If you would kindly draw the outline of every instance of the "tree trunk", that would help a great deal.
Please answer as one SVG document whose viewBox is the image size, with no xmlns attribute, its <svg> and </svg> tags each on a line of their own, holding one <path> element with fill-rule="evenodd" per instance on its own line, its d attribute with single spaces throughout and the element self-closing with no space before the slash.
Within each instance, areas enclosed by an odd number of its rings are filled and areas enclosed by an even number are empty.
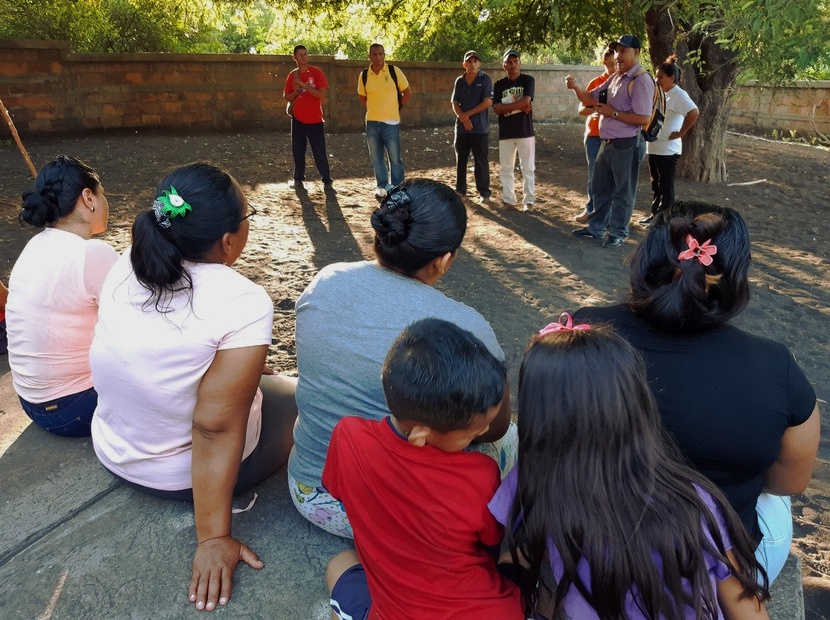
<svg viewBox="0 0 830 620">
<path fill-rule="evenodd" d="M 738 71 L 736 54 L 715 44 L 715 32 L 710 32 L 705 36 L 698 34 L 689 34 L 684 24 L 674 20 L 665 8 L 654 8 L 646 12 L 645 18 L 649 42 L 650 56 L 653 66 L 661 65 L 671 53 L 676 55 L 683 70 L 681 76 L 680 85 L 690 96 L 699 108 L 700 117 L 696 125 L 683 139 L 683 153 L 678 162 L 677 175 L 684 178 L 702 182 L 721 182 L 727 179 L 725 152 L 725 142 L 732 96 Z M 684 62 L 691 50 L 699 55 L 699 63 Z"/>
</svg>

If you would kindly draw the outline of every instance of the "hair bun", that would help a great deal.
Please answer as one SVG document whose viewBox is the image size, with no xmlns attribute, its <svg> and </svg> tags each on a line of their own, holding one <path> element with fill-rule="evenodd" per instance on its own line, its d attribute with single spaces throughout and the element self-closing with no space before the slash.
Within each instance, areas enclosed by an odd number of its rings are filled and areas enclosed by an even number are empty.
<svg viewBox="0 0 830 620">
<path fill-rule="evenodd" d="M 22 195 L 23 201 L 22 210 L 19 217 L 23 221 L 37 228 L 43 227 L 59 218 L 59 208 L 56 195 L 50 190 L 42 190 L 39 192 L 27 192 Z"/>
<path fill-rule="evenodd" d="M 410 222 L 409 209 L 395 205 L 383 205 L 375 210 L 371 218 L 371 224 L 382 244 L 388 247 L 398 245 L 407 240 L 409 236 Z"/>
</svg>

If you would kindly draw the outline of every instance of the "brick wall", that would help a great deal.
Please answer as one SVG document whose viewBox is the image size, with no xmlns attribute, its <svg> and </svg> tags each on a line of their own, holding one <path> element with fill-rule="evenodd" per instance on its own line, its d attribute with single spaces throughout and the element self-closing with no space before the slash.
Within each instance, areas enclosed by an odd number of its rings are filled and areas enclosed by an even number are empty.
<svg viewBox="0 0 830 620">
<path fill-rule="evenodd" d="M 145 54 L 72 54 L 64 42 L 0 40 L 0 98 L 9 110 L 19 131 L 27 133 L 144 127 L 220 130 L 259 127 L 288 130 L 289 123 L 281 93 L 286 75 L 295 65 L 289 56 Z M 769 131 L 773 128 L 810 132 L 809 114 L 816 103 L 820 131 L 830 133 L 830 83 L 799 85 L 775 89 L 756 86 L 740 87 L 736 96 L 731 121 L 735 126 Z M 397 62 L 410 81 L 415 95 L 412 106 L 405 109 L 403 121 L 410 126 L 446 124 L 451 118 L 449 99 L 454 79 L 462 72 L 461 63 L 425 63 Z M 324 69 L 331 86 L 326 115 L 329 131 L 353 131 L 361 128 L 364 114 L 355 94 L 359 72 L 368 65 L 367 61 L 341 61 L 329 56 L 312 56 L 312 63 Z M 535 117 L 540 120 L 575 119 L 576 99 L 564 86 L 564 76 L 571 72 L 584 84 L 600 71 L 597 67 L 549 65 L 525 66 L 536 77 Z M 504 74 L 498 63 L 484 63 L 483 68 L 496 80 Z"/>
</svg>

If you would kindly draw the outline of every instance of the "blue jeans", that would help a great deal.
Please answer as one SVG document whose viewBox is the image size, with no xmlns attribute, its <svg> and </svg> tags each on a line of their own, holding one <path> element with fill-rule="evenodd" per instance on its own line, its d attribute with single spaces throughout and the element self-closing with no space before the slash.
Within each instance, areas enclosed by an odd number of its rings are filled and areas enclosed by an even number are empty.
<svg viewBox="0 0 830 620">
<path fill-rule="evenodd" d="M 786 496 L 779 496 L 763 493 L 759 496 L 756 506 L 759 528 L 764 535 L 755 552 L 756 558 L 766 570 L 771 584 L 778 575 L 786 562 L 789 552 L 793 536 L 793 524 L 790 498 Z"/>
<path fill-rule="evenodd" d="M 310 144 L 315 165 L 321 176 L 322 182 L 331 182 L 331 174 L 326 151 L 324 128 L 324 123 L 308 124 L 299 121 L 292 117 L 291 124 L 292 152 L 294 163 L 294 169 L 293 178 L 298 181 L 303 181 L 305 177 L 306 161 L 306 148 L 307 142 Z"/>
<path fill-rule="evenodd" d="M 584 144 L 588 169 L 587 191 L 588 201 L 584 209 L 590 214 L 593 210 L 594 200 L 592 190 L 592 179 L 595 167 L 595 163 L 601 144 L 601 139 L 597 136 L 587 136 L 584 140 Z"/>
<path fill-rule="evenodd" d="M 97 393 L 93 387 L 81 392 L 65 396 L 49 402 L 35 404 L 18 397 L 24 411 L 30 419 L 43 429 L 54 434 L 65 437 L 90 437 L 90 427 L 92 417 L 97 405 Z"/>
<path fill-rule="evenodd" d="M 640 162 L 645 153 L 644 143 L 639 135 L 629 138 L 603 142 L 596 158 L 594 172 L 591 180 L 594 203 L 594 209 L 589 218 L 587 227 L 594 236 L 602 238 L 607 228 L 610 235 L 625 239 L 628 235 L 629 225 L 633 212 L 637 188 L 637 178 Z"/>
<path fill-rule="evenodd" d="M 401 156 L 400 141 L 400 126 L 376 121 L 366 121 L 366 140 L 376 179 L 377 187 L 388 189 L 403 182 L 404 178 L 404 164 Z M 387 156 L 391 173 L 391 185 L 389 181 L 389 172 L 386 161 Z"/>
</svg>

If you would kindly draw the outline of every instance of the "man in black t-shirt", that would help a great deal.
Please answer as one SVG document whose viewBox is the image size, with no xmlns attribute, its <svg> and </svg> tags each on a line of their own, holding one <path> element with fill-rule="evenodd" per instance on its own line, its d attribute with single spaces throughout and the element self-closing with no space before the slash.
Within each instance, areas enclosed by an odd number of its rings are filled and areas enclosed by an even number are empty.
<svg viewBox="0 0 830 620">
<path fill-rule="evenodd" d="M 517 204 L 514 176 L 515 161 L 518 154 L 523 181 L 522 211 L 527 211 L 533 205 L 535 198 L 535 139 L 532 120 L 532 102 L 534 94 L 535 82 L 534 77 L 521 73 L 520 57 L 517 51 L 510 49 L 503 56 L 503 67 L 508 75 L 494 84 L 494 111 L 498 115 L 499 135 L 500 180 L 502 187 L 504 205 L 509 208 L 515 208 Z"/>
</svg>

